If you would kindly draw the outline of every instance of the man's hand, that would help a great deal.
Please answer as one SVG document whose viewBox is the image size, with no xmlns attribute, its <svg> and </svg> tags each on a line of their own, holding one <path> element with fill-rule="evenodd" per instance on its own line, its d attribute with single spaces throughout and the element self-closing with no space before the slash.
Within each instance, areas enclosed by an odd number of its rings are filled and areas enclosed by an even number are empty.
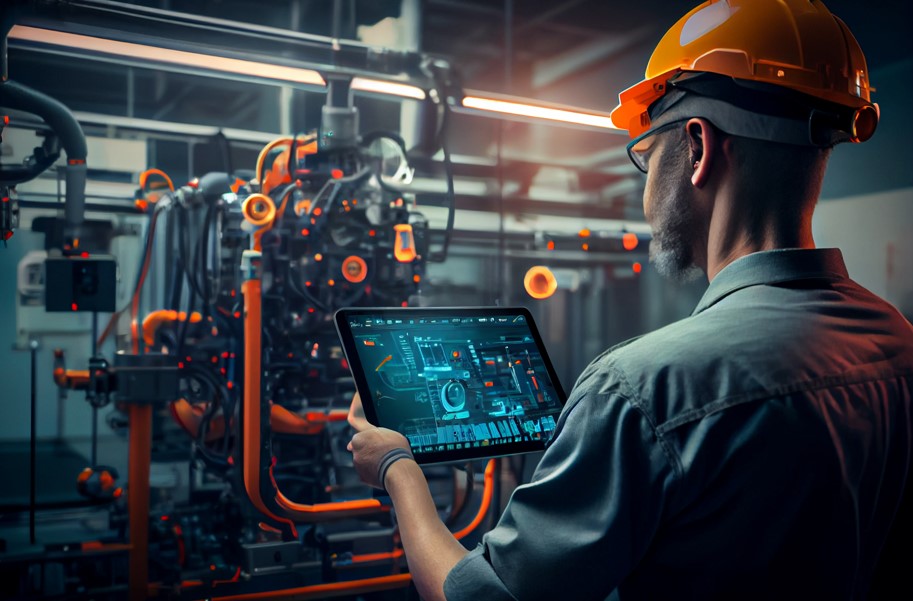
<svg viewBox="0 0 913 601">
<path fill-rule="evenodd" d="M 441 521 L 423 473 L 417 464 L 409 460 L 394 462 L 388 465 L 387 490 L 396 508 L 401 538 L 415 584 L 422 598 L 430 601 L 445 600 L 443 586 L 448 573 L 467 552 Z M 359 475 L 367 484 L 384 489 L 384 482 L 379 481 L 378 469 L 386 455 L 399 449 L 409 452 L 409 444 L 404 436 L 391 430 L 374 426 L 366 421 L 360 398 L 356 392 L 350 407 L 348 422 L 357 431 L 347 448 L 353 453 L 353 463 Z"/>
<path fill-rule="evenodd" d="M 383 459 L 389 452 L 395 449 L 403 449 L 411 454 L 409 444 L 406 438 L 397 432 L 384 428 L 378 428 L 370 424 L 365 418 L 360 396 L 356 393 L 351 404 L 347 422 L 357 431 L 346 448 L 353 453 L 353 464 L 358 474 L 364 482 L 377 488 L 384 488 L 384 483 L 379 481 L 379 470 Z"/>
<path fill-rule="evenodd" d="M 356 392 L 353 397 L 350 407 L 347 419 L 348 422 L 352 428 L 359 432 L 372 428 L 374 428 L 374 426 L 368 422 L 365 416 L 364 409 L 358 392 Z"/>
</svg>

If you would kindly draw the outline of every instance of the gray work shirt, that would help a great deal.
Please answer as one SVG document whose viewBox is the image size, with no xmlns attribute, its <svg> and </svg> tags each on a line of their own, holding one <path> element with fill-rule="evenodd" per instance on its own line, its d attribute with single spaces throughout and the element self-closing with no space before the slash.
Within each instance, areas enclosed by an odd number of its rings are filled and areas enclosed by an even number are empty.
<svg viewBox="0 0 913 601">
<path fill-rule="evenodd" d="M 911 472 L 913 413 L 913 328 L 893 307 L 849 279 L 838 249 L 757 252 L 734 261 L 716 276 L 691 317 L 606 351 L 582 373 L 559 420 L 557 433 L 528 484 L 516 488 L 496 528 L 450 572 L 445 584 L 447 600 L 602 600 L 614 591 L 620 599 L 850 599 L 864 596 Z"/>
</svg>

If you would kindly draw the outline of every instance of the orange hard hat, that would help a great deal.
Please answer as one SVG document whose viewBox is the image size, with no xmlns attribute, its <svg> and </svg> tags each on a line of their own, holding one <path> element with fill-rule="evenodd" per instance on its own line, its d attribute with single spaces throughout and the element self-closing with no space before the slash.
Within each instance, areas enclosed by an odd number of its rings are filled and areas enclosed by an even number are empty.
<svg viewBox="0 0 913 601">
<path fill-rule="evenodd" d="M 710 0 L 694 8 L 669 29 L 656 47 L 647 66 L 645 80 L 619 94 L 620 103 L 613 111 L 610 118 L 617 127 L 628 130 L 632 139 L 649 129 L 651 121 L 648 108 L 669 91 L 671 79 L 685 72 L 707 72 L 742 80 L 785 87 L 829 104 L 847 108 L 851 114 L 845 128 L 851 141 L 862 141 L 871 137 L 878 120 L 877 106 L 870 102 L 870 87 L 865 59 L 860 46 L 845 24 L 817 0 Z"/>
</svg>

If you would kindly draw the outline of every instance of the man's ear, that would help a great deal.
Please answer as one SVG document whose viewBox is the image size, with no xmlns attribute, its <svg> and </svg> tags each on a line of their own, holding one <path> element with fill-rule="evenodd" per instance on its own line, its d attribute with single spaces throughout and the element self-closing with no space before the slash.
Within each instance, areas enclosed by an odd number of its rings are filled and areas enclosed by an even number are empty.
<svg viewBox="0 0 913 601">
<path fill-rule="evenodd" d="M 693 185 L 698 188 L 703 187 L 709 179 L 714 162 L 718 160 L 717 151 L 717 136 L 715 130 L 708 121 L 702 118 L 693 118 L 686 123 L 686 133 L 689 144 L 691 161 L 693 172 L 691 179 Z"/>
</svg>

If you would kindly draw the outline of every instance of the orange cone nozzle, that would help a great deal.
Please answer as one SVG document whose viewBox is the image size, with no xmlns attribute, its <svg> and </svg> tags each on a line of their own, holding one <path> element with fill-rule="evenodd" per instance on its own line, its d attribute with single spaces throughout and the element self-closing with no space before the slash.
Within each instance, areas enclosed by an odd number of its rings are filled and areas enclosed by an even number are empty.
<svg viewBox="0 0 913 601">
<path fill-rule="evenodd" d="M 524 286 L 528 294 L 535 299 L 544 299 L 549 297 L 557 290 L 557 281 L 553 273 L 548 267 L 542 266 L 533 266 L 527 272 L 524 278 Z"/>
</svg>

